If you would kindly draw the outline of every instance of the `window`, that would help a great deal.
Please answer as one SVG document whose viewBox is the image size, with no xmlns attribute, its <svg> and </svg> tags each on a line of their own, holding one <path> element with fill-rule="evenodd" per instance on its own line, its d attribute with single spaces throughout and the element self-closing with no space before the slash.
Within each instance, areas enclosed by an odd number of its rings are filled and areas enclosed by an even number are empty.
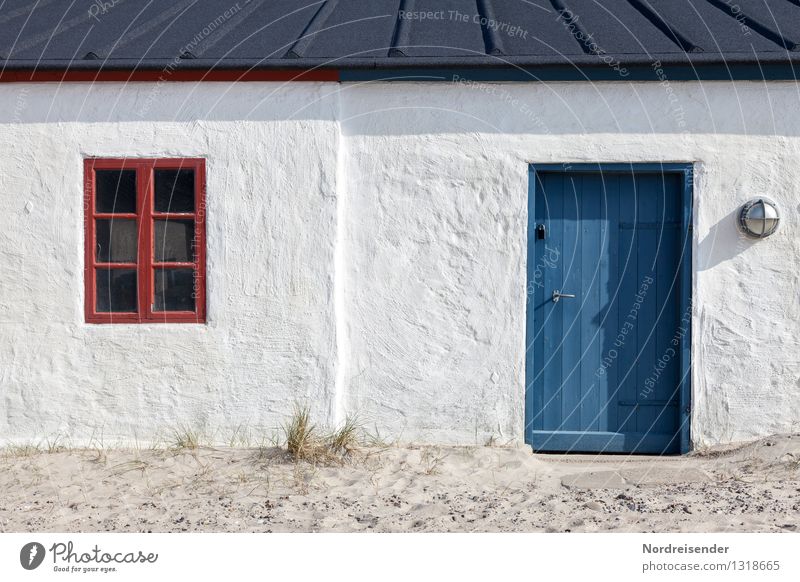
<svg viewBox="0 0 800 582">
<path fill-rule="evenodd" d="M 86 321 L 90 323 L 203 323 L 205 318 L 205 165 L 202 159 L 87 159 L 85 163 L 85 269 Z"/>
</svg>

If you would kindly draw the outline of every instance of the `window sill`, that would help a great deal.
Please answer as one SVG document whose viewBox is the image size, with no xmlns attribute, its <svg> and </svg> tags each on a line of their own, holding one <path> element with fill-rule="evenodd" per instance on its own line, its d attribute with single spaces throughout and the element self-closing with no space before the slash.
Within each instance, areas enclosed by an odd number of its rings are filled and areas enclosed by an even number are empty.
<svg viewBox="0 0 800 582">
<path fill-rule="evenodd" d="M 150 318 L 119 314 L 119 315 L 108 316 L 104 315 L 87 316 L 85 320 L 87 324 L 153 324 L 207 324 L 206 318 L 195 315 L 171 315 L 168 317 L 150 317 Z"/>
</svg>

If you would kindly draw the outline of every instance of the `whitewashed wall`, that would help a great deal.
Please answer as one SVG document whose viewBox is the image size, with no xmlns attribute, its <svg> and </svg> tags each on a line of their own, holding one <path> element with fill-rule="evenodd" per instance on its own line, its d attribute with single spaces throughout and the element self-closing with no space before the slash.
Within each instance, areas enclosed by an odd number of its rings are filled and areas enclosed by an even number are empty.
<svg viewBox="0 0 800 582">
<path fill-rule="evenodd" d="M 527 163 L 532 162 L 695 161 L 694 404 L 692 429 L 695 446 L 743 439 L 800 428 L 800 92 L 796 83 L 536 84 L 205 84 L 2 85 L 0 93 L 0 439 L 30 441 L 59 433 L 81 441 L 101 432 L 105 439 L 148 439 L 182 424 L 200 428 L 222 441 L 239 425 L 261 431 L 278 427 L 296 401 L 308 402 L 322 423 L 334 424 L 353 412 L 384 436 L 409 441 L 471 443 L 521 441 L 523 428 Z M 83 156 L 203 156 L 208 163 L 208 325 L 101 326 L 83 324 L 82 164 Z M 776 236 L 755 243 L 738 235 L 733 214 L 744 201 L 762 193 L 778 202 L 785 220 Z"/>
<path fill-rule="evenodd" d="M 280 425 L 293 401 L 306 399 L 322 419 L 330 413 L 335 372 L 335 332 L 333 312 L 333 257 L 336 234 L 336 162 L 338 134 L 333 100 L 323 97 L 336 87 L 293 85 L 271 95 L 276 86 L 164 85 L 0 86 L 2 113 L 0 156 L 0 270 L 0 356 L 1 366 L 0 436 L 26 440 L 61 434 L 80 440 L 103 435 L 104 440 L 165 438 L 182 425 L 225 439 L 236 427 L 265 429 Z M 198 156 L 207 158 L 208 325 L 91 325 L 83 323 L 83 247 L 82 158 L 88 156 Z M 299 102 L 308 106 L 295 120 Z"/>
</svg>

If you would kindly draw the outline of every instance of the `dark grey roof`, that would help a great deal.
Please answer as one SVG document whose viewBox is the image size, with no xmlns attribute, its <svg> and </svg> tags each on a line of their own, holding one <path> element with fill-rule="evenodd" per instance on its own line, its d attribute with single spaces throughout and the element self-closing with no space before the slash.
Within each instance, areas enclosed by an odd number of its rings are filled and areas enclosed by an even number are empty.
<svg viewBox="0 0 800 582">
<path fill-rule="evenodd" d="M 624 65 L 644 64 L 659 60 L 666 64 L 709 63 L 800 63 L 800 0 L 237 0 L 0 0 L 0 61 L 4 69 L 51 68 L 155 69 L 168 66 L 180 57 L 180 68 L 332 68 L 336 69 L 471 66 L 491 67 L 564 65 L 597 66 L 615 60 Z"/>
</svg>

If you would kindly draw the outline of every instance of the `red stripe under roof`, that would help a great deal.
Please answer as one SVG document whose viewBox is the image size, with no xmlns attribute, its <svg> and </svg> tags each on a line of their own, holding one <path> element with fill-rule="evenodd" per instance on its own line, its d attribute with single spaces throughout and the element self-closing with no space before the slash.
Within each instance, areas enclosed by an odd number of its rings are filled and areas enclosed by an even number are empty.
<svg viewBox="0 0 800 582">
<path fill-rule="evenodd" d="M 123 70 L 69 70 L 65 71 L 49 70 L 32 71 L 28 70 L 10 70 L 0 71 L 0 82 L 12 83 L 17 82 L 196 82 L 200 81 L 209 82 L 304 81 L 339 81 L 339 71 L 327 69 L 305 70 L 260 70 L 214 69 L 212 70 L 141 70 L 137 71 Z"/>
</svg>

